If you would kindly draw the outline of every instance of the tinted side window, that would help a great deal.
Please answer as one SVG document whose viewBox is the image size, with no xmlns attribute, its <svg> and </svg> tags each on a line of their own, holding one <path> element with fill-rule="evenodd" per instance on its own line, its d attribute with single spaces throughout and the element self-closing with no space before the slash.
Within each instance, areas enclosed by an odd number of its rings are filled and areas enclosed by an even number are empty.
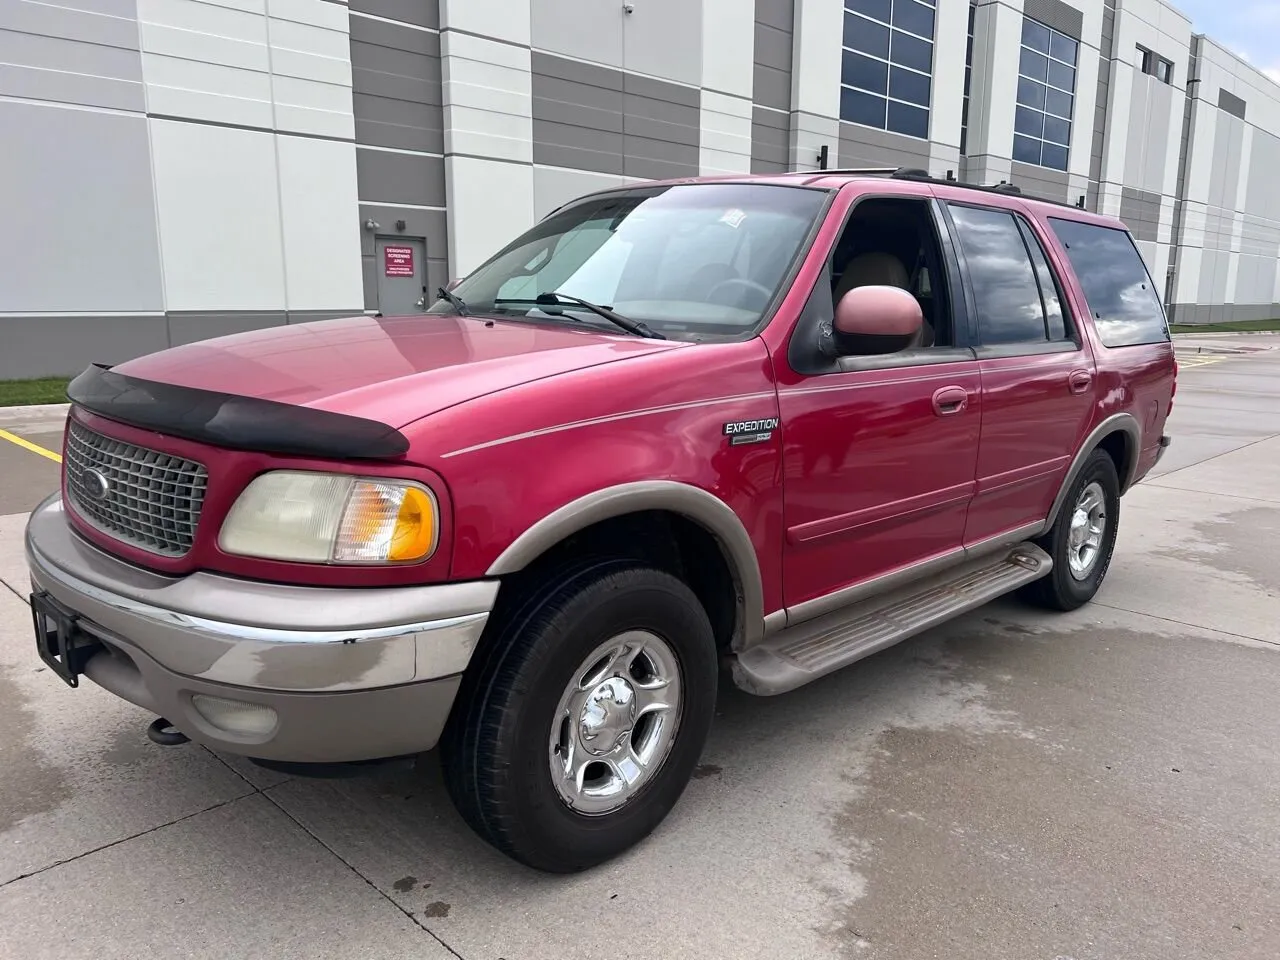
<svg viewBox="0 0 1280 960">
<path fill-rule="evenodd" d="M 1052 341 L 1066 340 L 1069 336 L 1064 317 L 1063 308 L 1058 286 L 1038 238 L 1026 223 L 1020 220 L 1019 225 L 1030 254 L 1040 286 L 1045 314 L 1047 338 Z"/>
<path fill-rule="evenodd" d="M 1126 231 L 1067 220 L 1051 219 L 1052 228 L 1066 249 L 1068 258 L 1083 290 L 1102 342 L 1109 348 L 1169 341 L 1169 333 L 1163 308 L 1147 270 L 1130 235 Z"/>
<path fill-rule="evenodd" d="M 951 205 L 950 209 L 974 294 L 981 342 L 986 345 L 1038 342 L 1047 341 L 1044 308 L 1034 269 L 1015 217 L 1008 212 Z"/>
</svg>

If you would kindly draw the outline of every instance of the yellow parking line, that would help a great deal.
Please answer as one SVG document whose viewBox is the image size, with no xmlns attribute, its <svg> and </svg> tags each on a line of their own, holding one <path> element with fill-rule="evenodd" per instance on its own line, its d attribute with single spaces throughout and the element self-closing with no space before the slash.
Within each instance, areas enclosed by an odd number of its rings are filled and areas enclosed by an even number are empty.
<svg viewBox="0 0 1280 960">
<path fill-rule="evenodd" d="M 11 442 L 31 452 L 49 459 L 60 464 L 63 458 L 57 453 L 40 446 L 10 432 L 0 429 L 0 438 Z"/>
</svg>

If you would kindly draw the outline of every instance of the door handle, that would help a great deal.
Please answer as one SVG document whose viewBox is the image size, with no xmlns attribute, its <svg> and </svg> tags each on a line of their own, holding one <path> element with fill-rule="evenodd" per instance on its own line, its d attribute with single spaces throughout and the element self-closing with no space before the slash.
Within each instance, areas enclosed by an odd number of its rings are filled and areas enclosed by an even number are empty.
<svg viewBox="0 0 1280 960">
<path fill-rule="evenodd" d="M 967 408 L 969 399 L 969 393 L 965 388 L 957 386 L 949 386 L 937 390 L 932 397 L 933 408 L 937 416 L 949 416 L 959 414 Z"/>
<path fill-rule="evenodd" d="M 1085 370 L 1076 370 L 1071 373 L 1069 377 L 1069 389 L 1074 394 L 1081 394 L 1086 392 L 1091 386 L 1093 377 L 1091 373 Z"/>
</svg>

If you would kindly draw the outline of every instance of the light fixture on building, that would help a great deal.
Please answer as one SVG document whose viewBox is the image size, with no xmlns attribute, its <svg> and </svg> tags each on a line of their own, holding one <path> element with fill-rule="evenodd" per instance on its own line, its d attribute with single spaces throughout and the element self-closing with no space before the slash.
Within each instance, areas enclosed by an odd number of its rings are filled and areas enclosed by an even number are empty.
<svg viewBox="0 0 1280 960">
<path fill-rule="evenodd" d="M 403 219 L 399 219 L 394 223 L 395 229 L 399 232 L 404 232 L 407 227 L 407 222 Z"/>
<path fill-rule="evenodd" d="M 380 229 L 381 225 L 371 218 L 368 218 L 364 223 L 364 228 L 369 231 L 375 231 Z"/>
</svg>

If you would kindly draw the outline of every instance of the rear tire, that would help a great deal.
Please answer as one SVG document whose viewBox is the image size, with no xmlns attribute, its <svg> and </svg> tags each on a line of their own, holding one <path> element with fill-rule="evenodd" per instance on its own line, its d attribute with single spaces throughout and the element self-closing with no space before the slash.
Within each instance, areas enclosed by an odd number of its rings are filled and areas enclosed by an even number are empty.
<svg viewBox="0 0 1280 960">
<path fill-rule="evenodd" d="M 1120 487 L 1115 463 L 1106 451 L 1098 449 L 1091 454 L 1069 490 L 1053 527 L 1036 543 L 1052 557 L 1054 565 L 1051 574 L 1025 587 L 1021 594 L 1032 603 L 1057 611 L 1072 611 L 1091 601 L 1104 580 L 1112 560 L 1118 529 L 1120 510 Z"/>
<path fill-rule="evenodd" d="M 706 613 L 688 586 L 666 572 L 614 561 L 591 565 L 543 588 L 510 617 L 466 677 L 440 745 L 446 786 L 460 814 L 481 837 L 507 855 L 537 870 L 572 873 L 605 862 L 643 839 L 664 819 L 685 788 L 702 751 L 714 713 L 718 668 L 713 632 Z"/>
</svg>

